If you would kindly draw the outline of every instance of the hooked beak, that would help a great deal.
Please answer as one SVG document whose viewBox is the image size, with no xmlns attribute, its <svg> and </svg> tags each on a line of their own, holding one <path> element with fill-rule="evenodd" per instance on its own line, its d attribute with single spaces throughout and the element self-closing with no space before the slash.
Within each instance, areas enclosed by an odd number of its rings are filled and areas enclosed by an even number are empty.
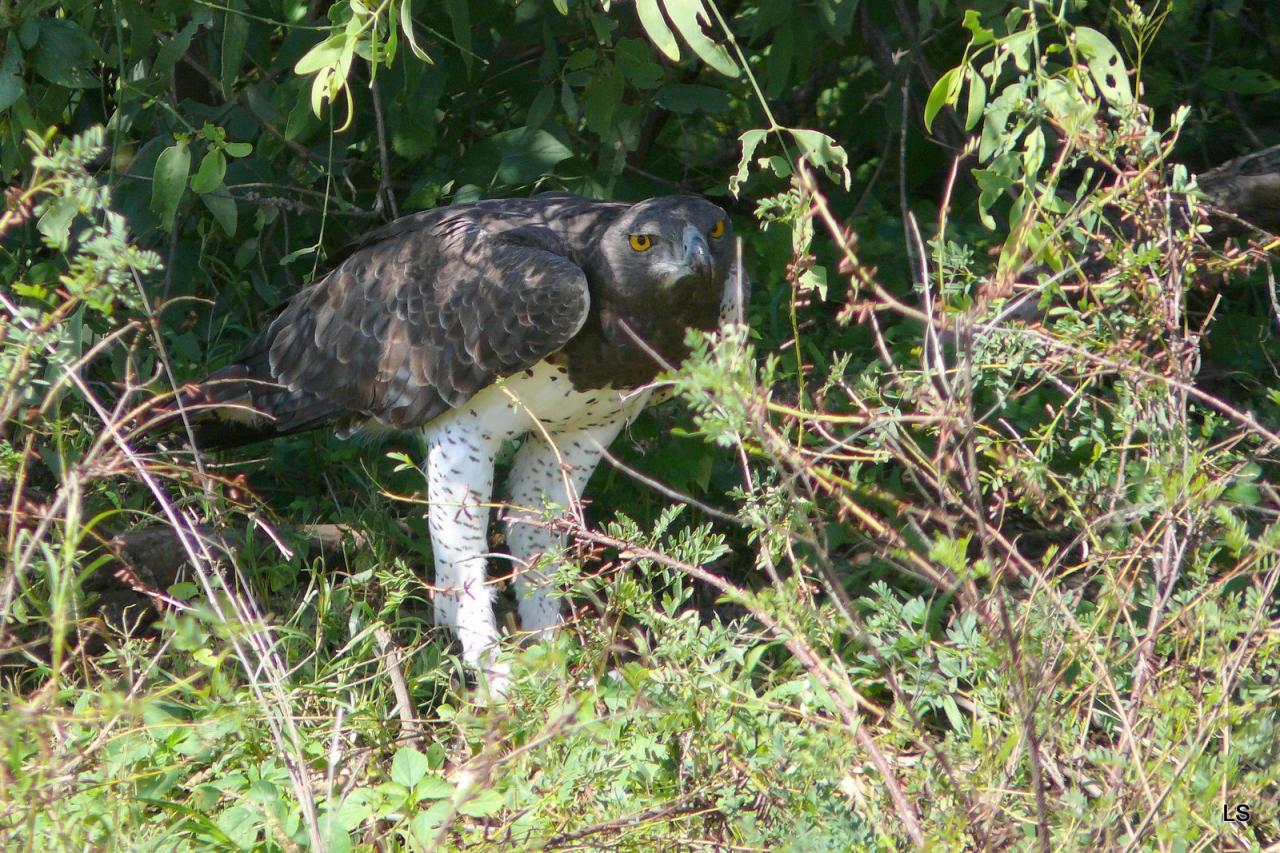
<svg viewBox="0 0 1280 853">
<path fill-rule="evenodd" d="M 687 225 L 683 232 L 683 240 L 684 252 L 681 265 L 700 278 L 705 279 L 710 277 L 712 269 L 712 261 L 709 246 L 699 230 L 694 225 Z"/>
</svg>

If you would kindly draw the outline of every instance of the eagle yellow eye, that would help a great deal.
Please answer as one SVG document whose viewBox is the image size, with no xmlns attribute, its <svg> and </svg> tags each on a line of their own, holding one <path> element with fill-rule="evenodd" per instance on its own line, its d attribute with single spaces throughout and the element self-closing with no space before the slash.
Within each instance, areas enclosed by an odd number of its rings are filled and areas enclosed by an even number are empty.
<svg viewBox="0 0 1280 853">
<path fill-rule="evenodd" d="M 726 228 L 725 220 L 721 219 L 715 222 L 709 233 L 711 238 L 719 238 L 724 235 Z"/>
<path fill-rule="evenodd" d="M 629 243 L 632 249 L 637 252 L 644 252 L 650 249 L 653 244 L 652 236 L 645 234 L 635 234 L 630 236 Z"/>
</svg>

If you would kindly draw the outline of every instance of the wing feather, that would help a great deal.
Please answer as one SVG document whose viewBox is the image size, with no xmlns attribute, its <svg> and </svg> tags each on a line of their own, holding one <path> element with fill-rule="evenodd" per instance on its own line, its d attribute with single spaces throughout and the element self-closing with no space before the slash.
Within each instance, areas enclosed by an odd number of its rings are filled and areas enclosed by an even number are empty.
<svg viewBox="0 0 1280 853">
<path fill-rule="evenodd" d="M 528 368 L 563 347 L 580 330 L 590 304 L 586 277 L 558 236 L 542 223 L 494 229 L 494 208 L 477 206 L 416 219 L 417 228 L 401 228 L 353 253 L 323 279 L 297 295 L 248 349 L 266 353 L 269 378 L 282 388 L 253 394 L 253 403 L 273 418 L 277 433 L 316 425 L 317 419 L 363 414 L 399 428 L 419 427 L 450 408 L 459 406 L 497 379 Z"/>
</svg>

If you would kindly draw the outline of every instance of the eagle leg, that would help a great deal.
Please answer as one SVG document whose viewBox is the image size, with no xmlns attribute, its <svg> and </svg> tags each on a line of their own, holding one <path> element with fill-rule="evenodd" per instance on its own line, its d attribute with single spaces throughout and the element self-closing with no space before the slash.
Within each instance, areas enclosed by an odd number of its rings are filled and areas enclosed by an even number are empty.
<svg viewBox="0 0 1280 853">
<path fill-rule="evenodd" d="M 432 539 L 436 586 L 433 603 L 437 624 L 452 628 L 462 644 L 464 661 L 487 676 L 489 693 L 500 697 L 506 690 L 508 664 L 497 661 L 498 635 L 492 605 L 493 591 L 487 580 L 488 530 L 494 475 L 494 461 L 503 436 L 466 429 L 462 423 L 427 431 L 429 526 Z"/>
<path fill-rule="evenodd" d="M 510 477 L 511 488 L 510 507 L 503 516 L 507 545 L 516 567 L 515 583 L 522 629 L 538 636 L 548 636 L 561 622 L 560 606 L 546 572 L 537 565 L 542 555 L 563 546 L 564 537 L 549 530 L 542 511 L 545 505 L 553 505 L 565 514 L 578 513 L 582 492 L 608 446 L 621 429 L 627 418 L 615 416 L 617 420 L 588 428 L 542 434 L 537 429 L 528 436 L 515 458 Z"/>
</svg>

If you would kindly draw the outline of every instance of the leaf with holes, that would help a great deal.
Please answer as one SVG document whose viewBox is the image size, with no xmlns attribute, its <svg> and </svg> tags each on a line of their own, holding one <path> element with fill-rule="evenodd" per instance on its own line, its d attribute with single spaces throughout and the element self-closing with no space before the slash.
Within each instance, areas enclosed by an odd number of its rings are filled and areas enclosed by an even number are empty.
<svg viewBox="0 0 1280 853">
<path fill-rule="evenodd" d="M 749 164 L 756 149 L 767 135 L 767 131 L 763 129 L 753 129 L 743 133 L 739 138 L 742 152 L 739 162 L 737 171 L 730 178 L 728 184 L 731 193 L 736 196 L 741 185 L 747 179 Z"/>
<path fill-rule="evenodd" d="M 816 166 L 822 168 L 832 180 L 837 180 L 846 190 L 851 186 L 851 176 L 848 167 L 848 154 L 843 147 L 835 143 L 831 137 L 818 131 L 801 129 L 791 129 L 790 131 L 807 159 Z"/>
<path fill-rule="evenodd" d="M 1133 98 L 1127 72 L 1118 49 L 1100 32 L 1088 27 L 1078 27 L 1075 32 L 1075 40 L 1081 54 L 1085 58 L 1092 76 L 1106 100 L 1117 106 L 1124 107 L 1132 103 Z"/>
</svg>

